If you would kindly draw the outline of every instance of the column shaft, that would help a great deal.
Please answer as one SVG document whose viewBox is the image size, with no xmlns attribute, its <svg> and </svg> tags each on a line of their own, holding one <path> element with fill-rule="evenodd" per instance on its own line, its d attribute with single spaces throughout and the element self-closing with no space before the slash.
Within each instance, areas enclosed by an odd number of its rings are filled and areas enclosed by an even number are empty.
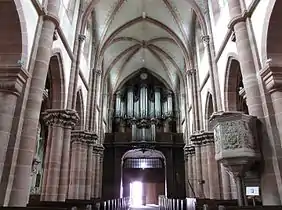
<svg viewBox="0 0 282 210">
<path fill-rule="evenodd" d="M 101 171 L 100 158 L 101 158 L 100 155 L 101 154 L 97 154 L 96 161 L 96 167 L 95 182 L 96 186 L 95 187 L 95 198 L 99 198 L 100 188 L 100 175 Z"/>
<path fill-rule="evenodd" d="M 196 179 L 197 189 L 196 187 L 197 191 L 198 197 L 203 198 L 204 190 L 202 180 L 203 182 L 202 168 L 201 151 L 201 145 L 195 145 L 195 153 L 196 169 Z"/>
<path fill-rule="evenodd" d="M 80 173 L 79 190 L 79 199 L 84 200 L 85 198 L 85 192 L 86 176 L 87 158 L 87 145 L 84 141 L 81 145 L 80 152 L 81 157 L 80 168 Z"/>
<path fill-rule="evenodd" d="M 215 152 L 214 143 L 208 143 L 206 147 L 207 147 L 207 162 L 208 172 L 209 186 L 210 194 L 209 198 L 212 199 L 220 199 L 220 192 L 219 175 L 218 164 L 216 160 L 215 159 Z"/>
<path fill-rule="evenodd" d="M 96 152 L 94 149 L 92 152 L 93 159 L 92 164 L 92 179 L 91 194 L 91 198 L 96 198 L 95 190 L 96 188 L 96 169 L 97 157 Z"/>
<path fill-rule="evenodd" d="M 230 184 L 229 175 L 226 170 L 224 166 L 221 163 L 220 165 L 221 173 L 222 185 L 222 189 L 223 199 L 226 200 L 230 200 L 231 198 L 231 193 Z"/>
<path fill-rule="evenodd" d="M 63 142 L 63 146 L 61 164 L 61 170 L 59 184 L 58 201 L 62 201 L 63 202 L 65 201 L 67 197 L 67 193 L 69 184 L 69 176 L 70 158 L 70 147 L 71 131 L 71 127 L 67 127 L 64 131 L 64 136 L 62 140 Z"/>
<path fill-rule="evenodd" d="M 28 201 L 29 193 L 29 183 L 25 180 L 28 180 L 30 175 L 30 167 L 32 163 L 34 153 L 34 149 L 36 144 L 36 138 L 37 128 L 41 107 L 43 91 L 48 71 L 49 62 L 51 55 L 51 51 L 53 42 L 53 38 L 56 25 L 58 22 L 54 21 L 57 17 L 61 2 L 56 0 L 49 0 L 47 8 L 48 12 L 48 15 L 52 16 L 52 18 L 45 18 L 40 36 L 34 69 L 32 77 L 30 90 L 25 112 L 25 115 L 18 155 L 17 158 L 17 165 L 15 169 L 13 184 L 10 196 L 9 206 L 26 206 Z"/>
<path fill-rule="evenodd" d="M 68 199 L 75 199 L 75 190 L 76 186 L 75 184 L 76 180 L 75 173 L 77 162 L 76 164 L 77 158 L 76 160 L 77 154 L 77 142 L 72 142 L 71 147 L 71 155 L 70 172 L 70 180 L 69 184 Z"/>
<path fill-rule="evenodd" d="M 93 165 L 93 154 L 92 156 L 93 150 L 93 145 L 89 145 L 88 147 L 87 156 L 87 163 L 86 180 L 86 185 L 85 198 L 86 200 L 90 200 L 91 198 L 92 180 L 92 170 L 94 170 Z"/>
<path fill-rule="evenodd" d="M 204 197 L 206 198 L 210 198 L 210 192 L 209 185 L 211 184 L 209 184 L 211 180 L 209 180 L 208 173 L 208 163 L 207 150 L 207 146 L 206 144 L 202 144 L 201 149 L 201 157 L 202 171 L 202 175 L 204 183 L 203 185 L 204 193 Z"/>
<path fill-rule="evenodd" d="M 81 151 L 82 143 L 80 142 L 77 143 L 76 159 L 76 163 L 75 167 L 76 165 L 75 174 L 75 194 L 74 199 L 79 199 L 80 189 L 80 173 L 81 157 Z"/>
</svg>

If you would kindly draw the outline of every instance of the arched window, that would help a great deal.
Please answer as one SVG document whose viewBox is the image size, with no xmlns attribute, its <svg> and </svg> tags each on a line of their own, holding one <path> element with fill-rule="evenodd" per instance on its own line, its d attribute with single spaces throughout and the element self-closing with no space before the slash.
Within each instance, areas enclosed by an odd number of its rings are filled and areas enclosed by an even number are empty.
<svg viewBox="0 0 282 210">
<path fill-rule="evenodd" d="M 84 54 L 86 60 L 88 60 L 90 52 L 91 46 L 91 35 L 92 37 L 91 28 L 91 23 L 88 21 L 85 33 L 86 38 L 85 39 L 83 54 Z"/>
<path fill-rule="evenodd" d="M 73 20 L 74 15 L 75 11 L 76 4 L 76 0 L 69 0 L 67 6 L 67 14 L 69 18 L 70 22 L 74 21 Z"/>
</svg>

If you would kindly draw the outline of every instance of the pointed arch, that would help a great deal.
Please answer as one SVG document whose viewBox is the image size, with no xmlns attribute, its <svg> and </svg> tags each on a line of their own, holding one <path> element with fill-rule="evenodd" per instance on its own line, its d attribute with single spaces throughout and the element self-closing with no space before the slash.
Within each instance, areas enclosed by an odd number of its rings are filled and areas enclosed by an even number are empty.
<svg viewBox="0 0 282 210">
<path fill-rule="evenodd" d="M 210 126 L 209 125 L 209 119 L 213 113 L 214 112 L 213 105 L 213 100 L 212 96 L 213 97 L 211 93 L 211 91 L 208 91 L 206 98 L 205 111 L 205 124 L 206 130 L 211 130 Z"/>
<path fill-rule="evenodd" d="M 0 62 L 0 66 L 18 65 L 22 65 L 26 68 L 27 67 L 28 53 L 28 38 L 26 22 L 25 16 L 23 10 L 21 1 L 7 0 L 5 1 L 0 1 L 0 26 L 3 30 L 0 34 L 0 55 L 1 59 Z"/>
<path fill-rule="evenodd" d="M 79 120 L 75 127 L 75 130 L 83 130 L 84 128 L 84 105 L 82 89 L 80 88 L 79 88 L 76 94 L 77 94 L 76 103 L 76 104 L 75 108 L 79 116 Z"/>
<path fill-rule="evenodd" d="M 57 49 L 53 49 L 53 54 L 50 60 L 48 76 L 50 80 L 51 85 L 50 83 L 51 93 L 50 92 L 51 99 L 51 103 L 52 109 L 64 109 L 65 103 L 65 80 L 63 64 L 61 49 L 55 48 Z"/>
</svg>

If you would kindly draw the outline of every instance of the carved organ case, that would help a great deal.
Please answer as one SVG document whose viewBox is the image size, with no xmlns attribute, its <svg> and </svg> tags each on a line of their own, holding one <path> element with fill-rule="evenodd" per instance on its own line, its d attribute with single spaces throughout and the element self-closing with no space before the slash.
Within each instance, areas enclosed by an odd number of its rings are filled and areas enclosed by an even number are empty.
<svg viewBox="0 0 282 210">
<path fill-rule="evenodd" d="M 114 110 L 115 108 L 113 119 L 113 132 L 132 132 L 132 141 L 155 141 L 157 131 L 158 132 L 176 132 L 176 126 L 174 96 L 173 92 L 154 76 L 144 69 L 125 83 L 119 90 L 117 90 L 114 96 Z"/>
</svg>

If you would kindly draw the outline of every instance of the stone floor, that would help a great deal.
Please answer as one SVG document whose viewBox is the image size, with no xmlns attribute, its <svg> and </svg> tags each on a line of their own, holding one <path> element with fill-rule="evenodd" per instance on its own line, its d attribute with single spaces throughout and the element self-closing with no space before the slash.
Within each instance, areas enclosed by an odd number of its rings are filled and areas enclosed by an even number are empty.
<svg viewBox="0 0 282 210">
<path fill-rule="evenodd" d="M 158 210 L 159 208 L 159 206 L 154 204 L 147 204 L 146 206 L 142 206 L 130 207 L 129 210 L 144 210 L 142 209 L 147 210 Z"/>
</svg>

